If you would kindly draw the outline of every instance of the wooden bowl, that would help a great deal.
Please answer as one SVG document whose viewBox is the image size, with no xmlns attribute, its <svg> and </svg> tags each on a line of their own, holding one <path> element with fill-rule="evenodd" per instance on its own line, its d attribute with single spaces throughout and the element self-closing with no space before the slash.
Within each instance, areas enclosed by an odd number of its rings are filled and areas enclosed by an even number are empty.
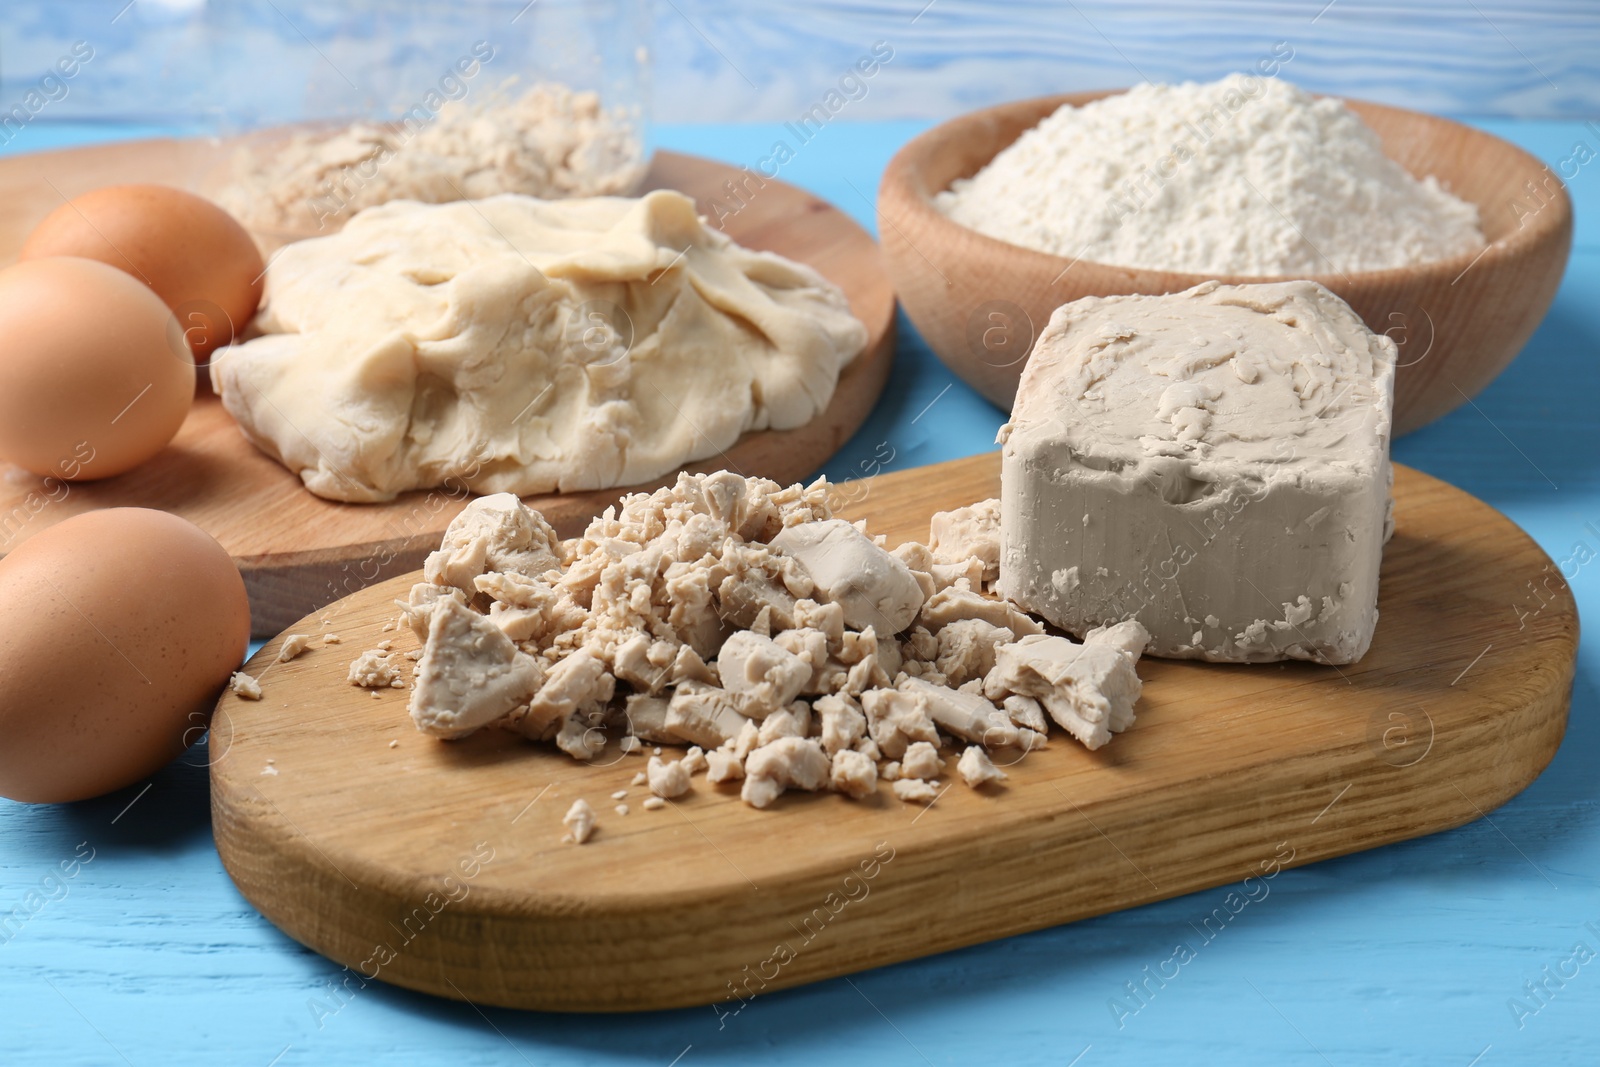
<svg viewBox="0 0 1600 1067">
<path fill-rule="evenodd" d="M 1454 194 L 1476 204 L 1488 245 L 1478 251 L 1414 267 L 1313 276 L 1348 302 L 1375 332 L 1387 332 L 1400 347 L 1394 418 L 1396 435 L 1414 430 L 1452 410 L 1487 385 L 1514 358 L 1549 308 L 1565 268 L 1572 237 L 1572 209 L 1564 188 L 1538 159 L 1498 138 L 1446 119 L 1371 103 L 1346 101 L 1381 138 L 1385 152 L 1418 177 L 1433 175 Z M 950 220 L 933 205 L 932 196 L 959 178 L 972 176 L 1020 135 L 1066 102 L 1077 106 L 1122 90 L 1060 95 L 1005 104 L 958 117 L 915 138 L 893 156 L 879 190 L 880 236 L 890 276 L 908 316 L 943 362 L 991 401 L 1009 411 L 1027 352 L 1056 307 L 1086 295 L 1180 292 L 1211 276 L 1069 260 L 1003 242 Z M 1218 276 L 1227 283 L 1269 280 L 1258 277 Z"/>
</svg>

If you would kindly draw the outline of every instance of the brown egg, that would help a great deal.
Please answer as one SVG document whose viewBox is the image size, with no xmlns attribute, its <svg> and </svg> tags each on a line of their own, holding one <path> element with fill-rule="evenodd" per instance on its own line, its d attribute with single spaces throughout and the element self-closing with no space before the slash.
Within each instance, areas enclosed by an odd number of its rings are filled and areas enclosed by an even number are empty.
<svg viewBox="0 0 1600 1067">
<path fill-rule="evenodd" d="M 130 275 L 91 259 L 60 257 L 24 261 L 0 271 L 0 457 L 45 477 L 85 481 L 119 474 L 149 459 L 174 438 L 192 403 L 196 383 L 192 357 L 177 330 L 171 313 L 154 293 Z"/>
<path fill-rule="evenodd" d="M 29 538 L 0 561 L 0 795 L 27 802 L 62 802 L 100 795 L 139 781 L 178 756 L 203 734 L 218 695 L 243 658 L 249 635 L 249 607 L 241 574 L 225 550 L 204 531 L 170 513 L 120 507 L 76 515 Z"/>
<path fill-rule="evenodd" d="M 262 297 L 264 266 L 255 242 L 234 218 L 208 199 L 165 185 L 137 184 L 101 188 L 73 199 L 48 215 L 30 235 L 19 254 L 21 260 L 52 256 L 74 256 L 94 259 L 130 273 L 151 288 L 173 311 L 199 363 L 213 350 L 228 343 L 252 318 Z"/>
</svg>

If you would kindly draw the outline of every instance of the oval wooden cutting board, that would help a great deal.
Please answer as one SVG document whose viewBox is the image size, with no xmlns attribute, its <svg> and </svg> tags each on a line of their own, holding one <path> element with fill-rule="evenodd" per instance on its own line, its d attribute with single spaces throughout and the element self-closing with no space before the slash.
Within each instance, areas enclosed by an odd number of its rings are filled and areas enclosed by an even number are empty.
<svg viewBox="0 0 1600 1067">
<path fill-rule="evenodd" d="M 345 682 L 349 660 L 385 638 L 414 649 L 411 632 L 384 631 L 410 576 L 360 592 L 295 628 L 311 634 L 335 630 L 344 640 L 279 664 L 274 640 L 246 668 L 263 682 L 260 703 L 222 698 L 211 729 L 213 829 L 223 863 L 244 895 L 286 933 L 364 976 L 473 1002 L 551 1010 L 640 1010 L 723 1001 L 732 1012 L 755 994 L 1070 921 L 1453 827 L 1477 818 L 1529 785 L 1553 756 L 1564 731 L 1579 632 L 1575 604 L 1549 557 L 1507 518 L 1461 491 L 1407 468 L 1396 468 L 1397 532 L 1383 559 L 1378 630 L 1370 653 L 1356 666 L 1224 666 L 1144 659 L 1136 725 L 1093 754 L 1061 735 L 1011 767 L 1003 787 L 978 793 L 956 783 L 929 808 L 898 802 L 885 786 L 863 803 L 830 794 L 787 794 L 761 812 L 699 776 L 691 793 L 653 812 L 630 782 L 646 759 L 605 754 L 594 767 L 494 730 L 446 744 L 412 729 L 403 690 L 372 695 Z M 849 516 L 865 518 L 892 543 L 925 538 L 930 514 L 998 493 L 997 453 L 839 486 Z M 596 836 L 585 846 L 562 844 L 562 814 L 581 796 L 600 814 Z M 613 792 L 626 791 L 630 814 L 614 814 Z"/>
<path fill-rule="evenodd" d="M 71 485 L 42 479 L 0 462 L 0 555 L 60 520 L 84 511 L 113 506 L 151 507 L 182 515 L 216 537 L 240 565 L 250 595 L 253 633 L 262 638 L 276 633 L 306 613 L 381 579 L 416 569 L 469 497 L 459 490 L 414 491 L 386 504 L 344 504 L 315 497 L 290 472 L 252 446 L 207 387 L 174 442 L 152 461 L 120 477 Z M 895 299 L 876 243 L 846 214 L 801 189 L 775 180 L 751 194 L 742 210 L 727 215 L 726 181 L 745 177 L 734 167 L 695 157 L 660 151 L 644 180 L 644 189 L 674 188 L 696 197 L 704 213 L 712 200 L 724 206 L 725 232 L 747 247 L 775 252 L 808 264 L 842 288 L 870 333 L 866 350 L 844 370 L 828 409 L 802 428 L 747 434 L 725 453 L 687 467 L 688 471 L 731 469 L 788 483 L 806 478 L 836 452 L 865 420 L 886 383 L 892 360 Z M 65 199 L 105 184 L 139 181 L 196 186 L 229 148 L 199 141 L 151 140 L 0 159 L 0 264 L 12 262 L 33 225 Z M 527 498 L 566 536 L 575 533 L 624 490 L 613 489 Z"/>
</svg>

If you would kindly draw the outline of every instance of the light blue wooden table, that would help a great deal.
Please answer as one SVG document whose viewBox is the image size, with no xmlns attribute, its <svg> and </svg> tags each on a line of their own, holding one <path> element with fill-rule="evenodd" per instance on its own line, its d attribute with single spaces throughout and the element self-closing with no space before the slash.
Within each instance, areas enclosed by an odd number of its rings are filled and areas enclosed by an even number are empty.
<svg viewBox="0 0 1600 1067">
<path fill-rule="evenodd" d="M 709 1008 L 620 1017 L 567 1016 L 478 1009 L 374 984 L 347 996 L 329 991 L 338 968 L 280 934 L 234 891 L 211 844 L 203 751 L 124 793 L 71 806 L 31 808 L 0 801 L 0 916 L 17 915 L 0 934 L 0 1064 L 476 1065 L 921 1063 L 1112 1064 L 1592 1064 L 1600 1062 L 1600 646 L 1589 636 L 1582 646 L 1567 741 L 1542 779 L 1488 818 L 1449 833 L 1287 872 L 1132 1015 L 1109 1006 L 1183 942 L 1199 943 L 1191 925 L 1221 903 L 1225 888 L 763 998 L 723 1021 Z M 1518 362 L 1470 406 L 1396 444 L 1396 458 L 1459 485 L 1509 514 L 1559 560 L 1581 543 L 1600 554 L 1600 180 L 1592 163 L 1573 182 L 1579 222 L 1574 257 L 1554 309 Z M 1002 414 L 950 376 L 903 322 L 893 381 L 869 423 L 826 470 L 839 478 L 892 448 L 894 469 L 990 450 Z M 876 180 L 889 156 L 920 124 L 835 124 L 782 172 L 872 226 Z M 745 164 L 766 154 L 776 126 L 663 128 L 662 145 Z M 1581 124 L 1497 121 L 1483 125 L 1555 163 L 1580 139 L 1600 149 L 1600 132 Z M 1600 609 L 1600 562 L 1586 563 L 1571 579 L 1584 615 Z M 121 134 L 81 128 L 73 140 Z M 1476 669 L 1502 669 L 1492 650 Z"/>
</svg>

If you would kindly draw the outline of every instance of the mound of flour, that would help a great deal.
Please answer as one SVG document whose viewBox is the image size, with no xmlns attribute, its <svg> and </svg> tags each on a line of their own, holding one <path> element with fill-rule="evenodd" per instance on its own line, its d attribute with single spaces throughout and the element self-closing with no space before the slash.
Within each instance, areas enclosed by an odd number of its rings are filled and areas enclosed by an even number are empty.
<svg viewBox="0 0 1600 1067">
<path fill-rule="evenodd" d="M 1476 207 L 1448 193 L 1431 177 L 1418 181 L 1382 152 L 1378 136 L 1338 99 L 1318 99 L 1283 81 L 1236 74 L 1210 84 L 1147 85 L 1076 108 L 1065 105 L 1022 136 L 971 179 L 959 180 L 935 202 L 952 220 L 1004 241 L 1066 257 L 1120 265 L 1213 274 L 1306 275 L 1400 267 L 1448 257 L 1483 245 Z"/>
</svg>

